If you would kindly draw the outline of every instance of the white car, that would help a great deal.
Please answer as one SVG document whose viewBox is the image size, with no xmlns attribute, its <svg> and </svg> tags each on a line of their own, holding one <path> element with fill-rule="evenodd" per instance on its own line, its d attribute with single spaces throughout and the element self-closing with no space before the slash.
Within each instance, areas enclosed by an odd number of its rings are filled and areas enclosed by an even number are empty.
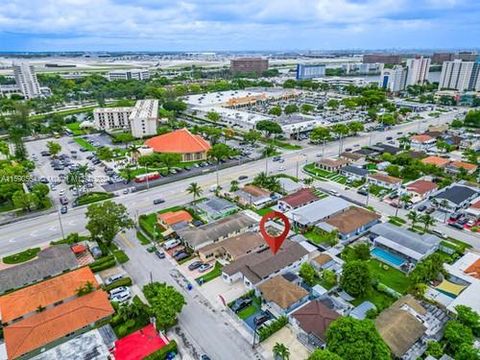
<svg viewBox="0 0 480 360">
<path fill-rule="evenodd" d="M 117 295 L 125 292 L 129 292 L 129 290 L 128 288 L 124 286 L 119 286 L 121 287 L 118 287 L 109 291 L 110 297 L 113 297 Z"/>
<path fill-rule="evenodd" d="M 105 280 L 105 283 L 107 286 L 120 279 L 123 278 L 124 275 L 122 274 L 116 274 L 109 277 Z"/>
<path fill-rule="evenodd" d="M 115 302 L 123 303 L 127 301 L 131 298 L 131 294 L 130 291 L 125 291 L 127 292 L 123 292 L 111 297 L 110 301 Z"/>
<path fill-rule="evenodd" d="M 283 166 L 280 166 L 278 170 L 280 171 L 284 171 L 287 169 Z"/>
<path fill-rule="evenodd" d="M 59 191 L 59 196 L 64 196 L 66 192 L 65 189 L 63 189 Z"/>
</svg>

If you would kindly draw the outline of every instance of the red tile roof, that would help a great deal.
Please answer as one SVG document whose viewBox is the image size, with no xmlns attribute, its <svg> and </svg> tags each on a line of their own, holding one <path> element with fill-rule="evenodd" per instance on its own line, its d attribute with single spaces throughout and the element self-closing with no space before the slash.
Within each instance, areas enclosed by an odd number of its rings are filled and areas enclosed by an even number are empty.
<svg viewBox="0 0 480 360">
<path fill-rule="evenodd" d="M 469 275 L 478 279 L 480 279 L 480 259 L 479 259 L 472 264 L 466 269 L 465 268 L 464 273 Z"/>
<path fill-rule="evenodd" d="M 399 178 L 394 177 L 386 174 L 379 173 L 376 173 L 368 175 L 368 177 L 376 180 L 382 182 L 390 184 L 397 184 L 402 182 L 403 181 Z"/>
<path fill-rule="evenodd" d="M 153 149 L 153 151 L 161 153 L 177 153 L 181 154 L 186 153 L 194 153 L 207 152 L 211 147 L 208 141 L 204 140 L 201 136 L 192 134 L 188 129 L 184 128 L 172 132 L 150 138 L 144 143 L 148 146 Z"/>
<path fill-rule="evenodd" d="M 313 333 L 320 339 L 325 340 L 325 335 L 329 325 L 340 316 L 339 314 L 325 306 L 324 304 L 317 300 L 308 303 L 297 310 L 292 315 L 298 322 L 301 328 L 307 333 Z"/>
<path fill-rule="evenodd" d="M 313 190 L 309 188 L 304 188 L 282 198 L 281 201 L 282 201 L 288 204 L 292 207 L 294 208 L 308 204 L 314 201 L 320 200 L 318 196 L 314 194 Z"/>
<path fill-rule="evenodd" d="M 477 169 L 477 165 L 473 165 L 475 164 L 459 161 L 452 161 L 449 165 L 449 166 L 457 168 L 463 168 L 468 171 L 474 171 Z"/>
<path fill-rule="evenodd" d="M 115 342 L 115 348 L 113 352 L 116 360 L 141 360 L 162 348 L 168 343 L 168 339 L 159 336 L 152 324 L 150 324 L 145 327 L 125 337 L 120 339 Z"/>
<path fill-rule="evenodd" d="M 428 135 L 424 134 L 419 134 L 421 135 L 415 135 L 411 137 L 411 140 L 414 141 L 422 143 L 424 143 L 434 139 L 434 138 Z"/>
<path fill-rule="evenodd" d="M 418 180 L 408 185 L 407 188 L 410 192 L 411 191 L 415 192 L 421 195 L 423 195 L 429 192 L 438 188 L 437 184 L 433 183 L 434 182 L 423 180 Z"/>
<path fill-rule="evenodd" d="M 443 167 L 447 165 L 450 161 L 451 160 L 446 159 L 436 156 L 428 156 L 428 157 L 421 160 L 422 163 L 429 165 L 434 165 L 438 167 Z"/>
<path fill-rule="evenodd" d="M 73 296 L 76 296 L 76 290 L 88 282 L 92 283 L 93 287 L 99 287 L 95 277 L 89 267 L 84 267 L 77 270 L 69 272 L 45 281 L 24 288 L 0 297 L 0 310 L 2 323 L 6 323 L 29 313 L 34 312 L 40 306 L 45 307 Z"/>
<path fill-rule="evenodd" d="M 14 359 L 20 356 L 45 346 L 65 336 L 70 333 L 77 331 L 87 326 L 112 315 L 114 311 L 105 292 L 101 290 L 98 290 L 93 292 L 39 313 L 17 322 L 11 325 L 4 327 L 4 336 L 8 357 L 10 359 Z"/>
<path fill-rule="evenodd" d="M 180 211 L 172 211 L 160 214 L 157 215 L 158 220 L 159 220 L 171 226 L 181 222 L 191 222 L 193 219 L 191 215 L 187 211 L 183 210 L 178 210 Z"/>
</svg>

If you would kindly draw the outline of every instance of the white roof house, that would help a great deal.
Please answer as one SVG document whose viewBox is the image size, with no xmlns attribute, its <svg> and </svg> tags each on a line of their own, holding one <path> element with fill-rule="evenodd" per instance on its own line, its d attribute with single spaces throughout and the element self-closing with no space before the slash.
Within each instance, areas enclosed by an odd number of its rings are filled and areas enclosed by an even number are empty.
<svg viewBox="0 0 480 360">
<path fill-rule="evenodd" d="M 350 207 L 351 203 L 341 198 L 332 196 L 330 196 L 299 208 L 289 211 L 285 214 L 289 219 L 303 226 L 309 226 L 314 225 L 325 219 L 326 219 L 333 215 L 343 211 Z"/>
</svg>

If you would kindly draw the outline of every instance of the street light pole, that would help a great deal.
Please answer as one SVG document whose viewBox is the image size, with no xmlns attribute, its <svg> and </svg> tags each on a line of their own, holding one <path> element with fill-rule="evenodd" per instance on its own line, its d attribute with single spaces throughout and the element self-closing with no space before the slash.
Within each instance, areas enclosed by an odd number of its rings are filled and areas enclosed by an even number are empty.
<svg viewBox="0 0 480 360">
<path fill-rule="evenodd" d="M 61 213 L 59 208 L 57 208 L 58 219 L 59 221 L 62 237 L 62 239 L 65 239 L 64 230 L 61 218 Z"/>
</svg>

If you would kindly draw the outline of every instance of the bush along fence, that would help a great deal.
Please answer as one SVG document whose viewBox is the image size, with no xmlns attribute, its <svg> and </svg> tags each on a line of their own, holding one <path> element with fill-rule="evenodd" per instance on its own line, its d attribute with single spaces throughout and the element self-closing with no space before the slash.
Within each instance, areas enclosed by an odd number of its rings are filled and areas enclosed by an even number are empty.
<svg viewBox="0 0 480 360">
<path fill-rule="evenodd" d="M 260 342 L 262 342 L 285 326 L 288 322 L 288 318 L 286 316 L 282 316 L 277 319 L 273 321 L 269 324 L 263 326 L 258 329 L 258 333 Z"/>
</svg>

